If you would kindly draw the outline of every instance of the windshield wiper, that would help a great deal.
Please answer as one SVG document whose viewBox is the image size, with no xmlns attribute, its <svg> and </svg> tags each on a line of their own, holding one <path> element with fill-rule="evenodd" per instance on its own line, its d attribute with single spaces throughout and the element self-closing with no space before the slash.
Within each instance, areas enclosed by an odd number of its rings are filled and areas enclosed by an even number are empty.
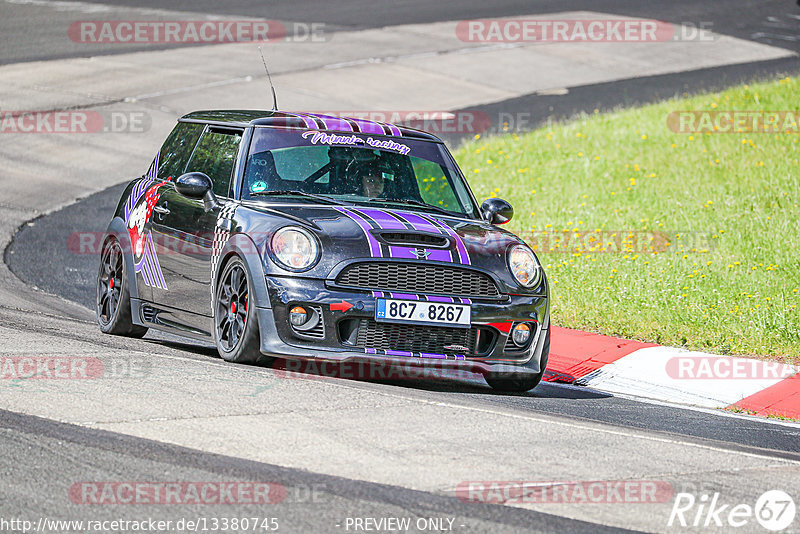
<svg viewBox="0 0 800 534">
<path fill-rule="evenodd" d="M 393 199 L 371 198 L 367 202 L 383 202 L 404 204 L 416 206 L 436 211 L 440 213 L 452 216 L 458 216 L 458 214 L 445 209 L 412 199 Z"/>
<path fill-rule="evenodd" d="M 300 196 L 317 200 L 328 204 L 337 205 L 346 205 L 344 203 L 328 197 L 305 192 L 297 190 L 272 190 L 268 191 L 249 192 L 251 196 L 272 196 L 289 195 Z"/>
</svg>

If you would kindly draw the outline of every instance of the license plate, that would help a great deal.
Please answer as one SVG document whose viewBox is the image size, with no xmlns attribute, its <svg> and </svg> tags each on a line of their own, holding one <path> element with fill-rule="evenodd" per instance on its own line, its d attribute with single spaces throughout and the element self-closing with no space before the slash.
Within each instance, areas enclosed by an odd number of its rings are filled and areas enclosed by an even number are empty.
<svg viewBox="0 0 800 534">
<path fill-rule="evenodd" d="M 423 301 L 418 301 L 378 298 L 376 304 L 376 320 L 381 321 L 414 323 L 467 328 L 471 326 L 471 306 L 462 304 L 446 303 Z"/>
</svg>

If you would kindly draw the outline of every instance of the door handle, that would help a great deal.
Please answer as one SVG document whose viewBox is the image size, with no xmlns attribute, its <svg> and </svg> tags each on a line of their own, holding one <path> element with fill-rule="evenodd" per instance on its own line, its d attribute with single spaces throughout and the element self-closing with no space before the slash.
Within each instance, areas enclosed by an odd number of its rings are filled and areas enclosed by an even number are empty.
<svg viewBox="0 0 800 534">
<path fill-rule="evenodd" d="M 168 209 L 164 206 L 153 206 L 153 211 L 163 217 L 164 216 L 170 213 L 170 210 Z"/>
</svg>

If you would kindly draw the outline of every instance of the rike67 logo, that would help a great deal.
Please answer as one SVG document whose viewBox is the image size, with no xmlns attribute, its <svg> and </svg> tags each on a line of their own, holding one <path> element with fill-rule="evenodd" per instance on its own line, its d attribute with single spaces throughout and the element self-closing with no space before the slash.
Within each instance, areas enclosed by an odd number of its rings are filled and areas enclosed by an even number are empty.
<svg viewBox="0 0 800 534">
<path fill-rule="evenodd" d="M 770 490 L 761 495 L 756 501 L 754 506 L 745 503 L 735 504 L 721 502 L 719 492 L 709 495 L 704 493 L 698 497 L 690 493 L 677 493 L 667 525 L 671 527 L 707 528 L 712 527 L 736 528 L 753 525 L 753 518 L 765 529 L 776 532 L 784 530 L 793 523 L 796 513 L 796 506 L 791 496 L 782 490 Z"/>
</svg>

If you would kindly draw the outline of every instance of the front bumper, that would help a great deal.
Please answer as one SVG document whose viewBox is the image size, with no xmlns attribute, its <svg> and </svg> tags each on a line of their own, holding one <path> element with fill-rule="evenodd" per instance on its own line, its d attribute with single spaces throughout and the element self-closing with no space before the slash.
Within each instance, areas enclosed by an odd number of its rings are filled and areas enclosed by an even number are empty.
<svg viewBox="0 0 800 534">
<path fill-rule="evenodd" d="M 346 363 L 387 364 L 426 368 L 451 369 L 476 373 L 501 373 L 536 374 L 542 371 L 540 367 L 549 327 L 549 309 L 547 296 L 507 295 L 500 299 L 471 300 L 471 319 L 475 342 L 471 351 L 445 351 L 428 348 L 421 350 L 402 350 L 407 347 L 382 346 L 378 348 L 369 346 L 368 342 L 354 342 L 358 335 L 342 335 L 358 325 L 375 325 L 376 294 L 370 291 L 341 290 L 330 287 L 322 280 L 281 277 L 266 277 L 271 307 L 256 307 L 261 337 L 260 351 L 267 356 L 293 360 L 307 360 Z M 313 338 L 293 329 L 288 320 L 289 310 L 296 305 L 313 307 L 321 313 L 322 325 Z M 525 322 L 535 326 L 530 341 L 524 348 L 514 347 L 508 339 L 512 324 Z M 408 327 L 423 339 L 427 333 L 433 338 L 440 326 Z"/>
</svg>

